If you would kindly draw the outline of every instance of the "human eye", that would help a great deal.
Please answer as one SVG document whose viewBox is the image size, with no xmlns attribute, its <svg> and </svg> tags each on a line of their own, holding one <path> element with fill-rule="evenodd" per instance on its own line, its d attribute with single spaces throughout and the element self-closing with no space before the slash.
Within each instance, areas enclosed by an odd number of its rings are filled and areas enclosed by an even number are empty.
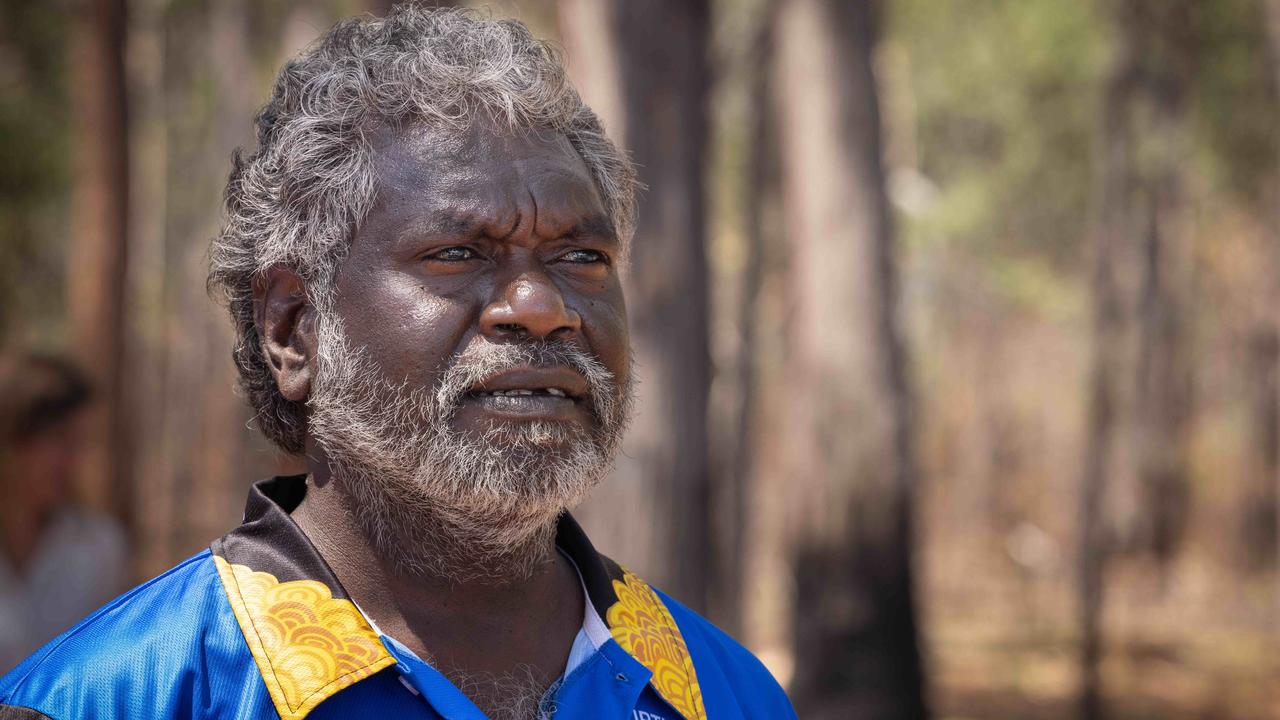
<svg viewBox="0 0 1280 720">
<path fill-rule="evenodd" d="M 451 246 L 433 251 L 424 256 L 425 260 L 444 262 L 463 262 L 480 258 L 478 253 L 469 247 L 461 246 Z"/>
<path fill-rule="evenodd" d="M 563 254 L 560 259 L 570 263 L 581 264 L 595 264 L 597 263 L 608 264 L 608 258 L 604 253 L 595 250 L 580 248 L 575 248 Z"/>
</svg>

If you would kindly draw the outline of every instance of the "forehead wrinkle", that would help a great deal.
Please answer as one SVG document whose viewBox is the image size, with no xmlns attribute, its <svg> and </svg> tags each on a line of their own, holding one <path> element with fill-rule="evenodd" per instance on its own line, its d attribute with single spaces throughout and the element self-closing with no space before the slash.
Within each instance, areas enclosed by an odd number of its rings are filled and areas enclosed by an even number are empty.
<svg viewBox="0 0 1280 720">
<path fill-rule="evenodd" d="M 615 229 L 598 199 L 593 182 L 582 167 L 583 173 L 575 172 L 576 168 L 570 164 L 549 168 L 538 168 L 536 172 L 529 172 L 522 166 L 518 171 L 519 182 L 524 187 L 532 217 L 531 232 L 535 237 L 550 240 L 563 238 L 597 236 L 603 238 L 616 238 Z"/>
<path fill-rule="evenodd" d="M 446 208 L 418 216 L 407 223 L 398 234 L 399 239 L 407 241 L 423 237 L 470 239 L 485 237 L 502 240 L 514 233 L 520 221 L 520 213 L 515 211 L 512 222 L 504 222 L 499 212 L 490 213 L 463 211 Z"/>
<path fill-rule="evenodd" d="M 400 214 L 410 216 L 397 234 L 407 242 L 423 236 L 469 238 L 486 237 L 506 241 L 525 235 L 545 240 L 573 237 L 593 237 L 616 240 L 616 230 L 602 205 L 595 183 L 582 159 L 561 133 L 498 130 L 474 126 L 462 131 L 443 131 L 428 124 L 414 123 L 402 128 L 384 128 L 375 142 L 387 192 L 397 197 L 384 198 L 401 207 Z M 414 187 L 431 186 L 430 196 L 415 197 L 402 191 Z M 495 164 L 493 155 L 511 158 Z"/>
<path fill-rule="evenodd" d="M 524 172 L 521 172 L 520 176 L 529 200 L 532 218 L 531 225 L 531 233 L 536 237 L 540 237 L 539 228 L 539 216 L 537 199 L 529 182 L 524 178 Z M 514 233 L 519 226 L 518 224 L 512 231 Z"/>
</svg>

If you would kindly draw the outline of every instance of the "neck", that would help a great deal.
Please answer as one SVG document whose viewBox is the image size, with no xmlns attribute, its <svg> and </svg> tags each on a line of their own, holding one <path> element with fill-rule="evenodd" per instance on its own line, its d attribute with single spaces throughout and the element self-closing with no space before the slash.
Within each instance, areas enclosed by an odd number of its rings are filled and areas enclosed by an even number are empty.
<svg viewBox="0 0 1280 720">
<path fill-rule="evenodd" d="M 319 479 L 313 473 L 308 480 L 308 489 L 303 501 L 291 515 L 351 593 L 345 574 L 356 584 L 376 583 L 379 588 L 395 589 L 398 593 L 454 595 L 462 590 L 504 595 L 537 587 L 557 563 L 553 525 L 535 533 L 523 544 L 496 552 L 476 552 L 468 537 L 458 535 L 453 523 L 443 517 L 424 512 L 416 516 L 411 537 L 401 530 L 371 528 L 361 521 L 356 502 L 334 479 Z M 387 556 L 401 545 L 404 555 L 420 554 L 424 560 L 413 561 Z M 375 541 L 371 534 L 381 534 L 382 542 Z"/>
<path fill-rule="evenodd" d="M 534 564 L 522 559 L 517 573 L 490 556 L 467 557 L 456 538 L 448 537 L 449 523 L 426 512 L 417 518 L 415 537 L 402 540 L 420 547 L 443 549 L 437 556 L 448 560 L 407 568 L 378 549 L 387 545 L 387 534 L 375 543 L 348 493 L 330 475 L 313 472 L 305 499 L 291 515 L 323 557 L 353 600 L 388 634 L 396 638 L 451 678 L 479 673 L 500 676 L 524 665 L 543 670 L 549 683 L 560 671 L 573 637 L 582 620 L 583 600 L 576 572 L 554 549 L 553 527 L 536 535 L 528 546 L 511 555 L 538 558 Z M 549 627 L 557 634 L 551 645 L 563 645 L 563 654 L 544 652 Z"/>
</svg>

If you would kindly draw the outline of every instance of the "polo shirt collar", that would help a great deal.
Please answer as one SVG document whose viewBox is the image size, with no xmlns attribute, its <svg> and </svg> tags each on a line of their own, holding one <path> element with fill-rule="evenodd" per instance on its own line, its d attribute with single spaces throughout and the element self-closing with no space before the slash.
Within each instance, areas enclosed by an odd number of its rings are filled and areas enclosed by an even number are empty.
<svg viewBox="0 0 1280 720">
<path fill-rule="evenodd" d="M 243 524 L 211 544 L 214 562 L 240 628 L 277 711 L 284 720 L 301 720 L 329 696 L 399 662 L 345 591 L 330 568 L 289 515 L 306 494 L 305 476 L 286 476 L 258 482 L 250 489 Z M 679 628 L 663 600 L 647 583 L 596 551 L 579 525 L 566 513 L 559 519 L 555 544 L 576 564 L 592 607 L 604 624 L 586 624 L 592 640 L 607 655 L 617 654 L 614 644 L 649 673 L 648 685 L 687 720 L 705 720 L 706 714 L 692 659 Z"/>
</svg>

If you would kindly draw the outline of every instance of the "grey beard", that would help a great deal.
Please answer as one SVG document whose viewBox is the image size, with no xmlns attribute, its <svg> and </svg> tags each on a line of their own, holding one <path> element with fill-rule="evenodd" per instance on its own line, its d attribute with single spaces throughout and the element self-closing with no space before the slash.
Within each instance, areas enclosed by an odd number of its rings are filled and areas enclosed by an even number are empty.
<svg viewBox="0 0 1280 720">
<path fill-rule="evenodd" d="M 485 674 L 467 675 L 454 672 L 448 676 L 460 690 L 477 704 L 491 720 L 549 720 L 555 715 L 554 696 L 555 684 L 529 666 L 521 664 L 511 672 L 500 675 Z"/>
<path fill-rule="evenodd" d="M 380 556 L 401 574 L 444 576 L 459 582 L 471 579 L 525 577 L 549 558 L 557 516 L 582 501 L 609 469 L 629 417 L 632 396 L 596 358 L 567 343 L 476 344 L 454 359 L 431 390 L 388 379 L 362 349 L 352 348 L 335 313 L 319 312 L 317 372 L 308 404 L 310 433 L 327 455 L 336 488 L 345 496 L 348 509 Z M 547 422 L 495 424 L 477 438 L 454 431 L 449 422 L 472 386 L 493 374 L 522 365 L 568 365 L 583 374 L 589 384 L 589 404 L 596 420 L 594 432 Z"/>
</svg>

